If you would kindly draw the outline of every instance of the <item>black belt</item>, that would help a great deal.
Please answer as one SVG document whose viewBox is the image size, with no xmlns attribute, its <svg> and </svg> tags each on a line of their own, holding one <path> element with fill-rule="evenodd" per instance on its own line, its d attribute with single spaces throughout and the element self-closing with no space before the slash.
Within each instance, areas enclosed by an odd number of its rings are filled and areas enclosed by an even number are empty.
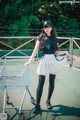
<svg viewBox="0 0 80 120">
<path fill-rule="evenodd" d="M 64 57 L 60 59 L 57 58 L 58 55 L 54 53 L 54 55 L 57 61 L 61 61 L 65 58 Z"/>
</svg>

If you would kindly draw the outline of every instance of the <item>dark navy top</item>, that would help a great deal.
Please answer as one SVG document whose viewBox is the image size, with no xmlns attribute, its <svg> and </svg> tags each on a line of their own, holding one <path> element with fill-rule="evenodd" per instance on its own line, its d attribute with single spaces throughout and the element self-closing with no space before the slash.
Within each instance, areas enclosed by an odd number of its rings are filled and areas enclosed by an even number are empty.
<svg viewBox="0 0 80 120">
<path fill-rule="evenodd" d="M 48 39 L 46 41 L 46 48 L 43 49 L 43 55 L 46 54 L 54 54 L 54 49 L 53 45 L 52 38 L 51 36 L 48 36 Z"/>
</svg>

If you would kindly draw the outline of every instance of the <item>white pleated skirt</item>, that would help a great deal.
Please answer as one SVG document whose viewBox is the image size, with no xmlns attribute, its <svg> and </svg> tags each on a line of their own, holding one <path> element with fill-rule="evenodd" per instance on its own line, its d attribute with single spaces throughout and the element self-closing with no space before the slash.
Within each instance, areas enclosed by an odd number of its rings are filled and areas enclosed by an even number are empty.
<svg viewBox="0 0 80 120">
<path fill-rule="evenodd" d="M 61 56 L 57 56 L 57 60 L 54 55 L 55 54 L 45 54 L 41 59 L 38 66 L 37 71 L 38 74 L 41 75 L 46 75 L 47 73 L 52 74 L 56 74 L 64 65 L 67 61 L 66 57 Z"/>
</svg>

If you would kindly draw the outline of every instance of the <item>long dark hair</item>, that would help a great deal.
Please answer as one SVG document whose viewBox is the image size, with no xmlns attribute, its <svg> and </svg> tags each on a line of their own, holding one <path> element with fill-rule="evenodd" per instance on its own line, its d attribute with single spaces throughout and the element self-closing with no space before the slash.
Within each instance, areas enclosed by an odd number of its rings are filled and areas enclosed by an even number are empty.
<svg viewBox="0 0 80 120">
<path fill-rule="evenodd" d="M 40 43 L 39 49 L 44 49 L 46 45 L 47 35 L 44 31 L 44 29 L 42 29 L 42 33 L 40 35 L 38 39 L 39 39 Z M 53 48 L 54 46 L 54 51 L 57 51 L 58 50 L 57 41 L 56 35 L 54 29 L 53 25 L 52 27 L 51 25 L 52 28 L 51 33 L 50 33 L 52 38 Z"/>
</svg>

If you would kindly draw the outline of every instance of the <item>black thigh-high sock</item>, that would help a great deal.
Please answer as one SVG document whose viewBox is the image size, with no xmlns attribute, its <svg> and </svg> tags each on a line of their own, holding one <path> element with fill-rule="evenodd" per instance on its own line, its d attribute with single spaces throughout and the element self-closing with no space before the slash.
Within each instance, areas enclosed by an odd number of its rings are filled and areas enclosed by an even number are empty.
<svg viewBox="0 0 80 120">
<path fill-rule="evenodd" d="M 49 77 L 49 84 L 48 93 L 47 102 L 50 102 L 51 97 L 54 89 L 55 79 L 56 75 L 52 74 L 50 74 Z"/>
<path fill-rule="evenodd" d="M 43 75 L 39 75 L 39 81 L 37 89 L 36 98 L 36 105 L 39 105 L 40 103 L 41 98 L 43 89 L 44 82 L 45 80 L 45 76 Z"/>
</svg>

